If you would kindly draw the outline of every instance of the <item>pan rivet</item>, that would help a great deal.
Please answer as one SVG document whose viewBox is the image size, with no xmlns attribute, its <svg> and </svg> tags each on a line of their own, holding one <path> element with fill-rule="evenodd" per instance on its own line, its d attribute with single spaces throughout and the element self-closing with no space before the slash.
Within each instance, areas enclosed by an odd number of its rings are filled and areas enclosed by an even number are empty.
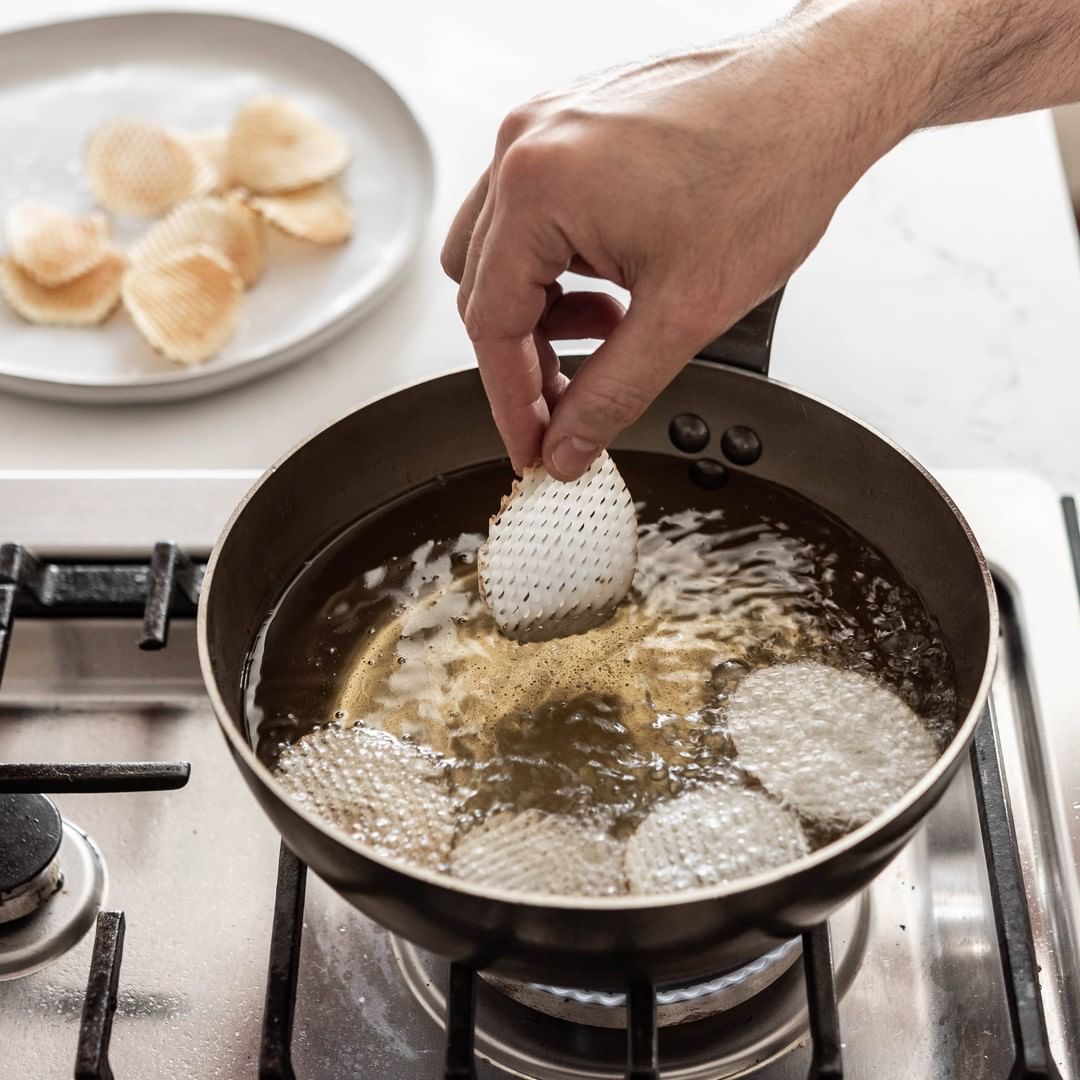
<svg viewBox="0 0 1080 1080">
<path fill-rule="evenodd" d="M 689 471 L 689 476 L 692 482 L 701 488 L 709 490 L 721 488 L 725 485 L 728 479 L 728 473 L 723 464 L 713 459 L 699 459 L 691 464 Z"/>
<path fill-rule="evenodd" d="M 706 447 L 710 439 L 710 431 L 708 426 L 702 418 L 692 413 L 682 413 L 673 418 L 668 429 L 669 437 L 673 445 L 678 449 L 686 453 L 698 453 Z"/>
<path fill-rule="evenodd" d="M 721 448 L 725 457 L 734 464 L 745 466 L 752 465 L 760 458 L 762 451 L 762 445 L 758 435 L 750 428 L 739 424 L 728 429 L 721 438 Z"/>
</svg>

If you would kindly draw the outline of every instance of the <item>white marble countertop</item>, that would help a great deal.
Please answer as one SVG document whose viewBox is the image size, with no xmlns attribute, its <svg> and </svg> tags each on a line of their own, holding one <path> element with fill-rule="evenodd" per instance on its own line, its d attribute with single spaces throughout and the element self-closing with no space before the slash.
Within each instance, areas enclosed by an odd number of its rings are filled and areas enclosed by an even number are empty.
<svg viewBox="0 0 1080 1080">
<path fill-rule="evenodd" d="M 1037 114 L 916 136 L 874 168 L 842 205 L 824 241 L 792 281 L 779 318 L 772 373 L 867 419 L 933 466 L 1021 467 L 1043 474 L 1060 490 L 1080 491 L 1080 255 L 1049 115 Z M 470 349 L 456 317 L 453 287 L 438 270 L 437 248 L 458 201 L 487 161 L 496 124 L 507 108 L 537 91 L 593 68 L 750 28 L 787 6 L 760 0 L 636 0 L 632 5 L 608 0 L 550 0 L 537 10 L 499 0 L 344 5 L 330 0 L 233 0 L 230 10 L 292 23 L 351 48 L 390 78 L 414 108 L 433 141 L 439 175 L 432 232 L 410 276 L 382 307 L 335 344 L 281 373 L 205 400 L 141 407 L 71 406 L 0 396 L 0 468 L 261 467 L 311 431 L 375 393 L 470 359 Z M 70 0 L 40 0 L 32 6 L 0 7 L 0 29 L 88 12 L 88 5 Z M 127 10 L 134 5 L 101 2 L 94 10 Z"/>
</svg>

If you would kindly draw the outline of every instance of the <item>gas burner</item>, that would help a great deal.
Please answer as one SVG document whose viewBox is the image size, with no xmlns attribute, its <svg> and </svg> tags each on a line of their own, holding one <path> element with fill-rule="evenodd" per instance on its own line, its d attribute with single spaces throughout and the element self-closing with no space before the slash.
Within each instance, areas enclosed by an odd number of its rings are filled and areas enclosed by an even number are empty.
<svg viewBox="0 0 1080 1080">
<path fill-rule="evenodd" d="M 62 825 L 60 814 L 51 800 L 41 795 L 23 794 L 0 795 L 0 922 L 0 926 L 22 918 L 32 913 L 56 893 L 63 883 L 57 853 L 61 845 Z"/>
<path fill-rule="evenodd" d="M 762 992 L 784 975 L 801 954 L 801 939 L 795 938 L 785 942 L 750 963 L 709 980 L 656 991 L 657 1019 L 660 1028 L 696 1021 L 729 1010 Z M 516 981 L 498 976 L 481 974 L 487 983 L 521 1005 L 554 1018 L 590 1026 L 626 1029 L 627 996 L 625 992 L 592 991 Z"/>
<path fill-rule="evenodd" d="M 0 801 L 5 807 L 13 798 L 25 803 L 30 798 L 46 805 L 51 813 L 47 820 L 59 823 L 58 849 L 54 848 L 44 870 L 54 869 L 57 883 L 46 902 L 42 900 L 26 909 L 28 913 L 0 926 L 0 980 L 14 979 L 38 970 L 66 952 L 79 942 L 90 928 L 104 900 L 106 883 L 105 867 L 100 852 L 87 835 L 69 822 L 61 821 L 51 801 L 41 796 L 1 796 Z M 63 867 L 62 879 L 58 867 Z"/>
<path fill-rule="evenodd" d="M 753 1066 L 780 1058 L 807 1039 L 808 1019 L 804 977 L 797 942 L 788 942 L 737 972 L 692 986 L 665 989 L 659 993 L 660 1054 L 665 1074 L 685 1080 L 713 1080 L 740 1075 Z M 624 996 L 512 983 L 483 975 L 477 986 L 476 1054 L 514 1075 L 536 1080 L 623 1080 L 626 1075 L 626 1033 Z M 830 920 L 838 997 L 846 994 L 859 968 L 870 928 L 870 898 L 864 892 Z M 410 989 L 422 1006 L 441 1026 L 445 1021 L 448 963 L 396 937 L 392 948 Z"/>
</svg>

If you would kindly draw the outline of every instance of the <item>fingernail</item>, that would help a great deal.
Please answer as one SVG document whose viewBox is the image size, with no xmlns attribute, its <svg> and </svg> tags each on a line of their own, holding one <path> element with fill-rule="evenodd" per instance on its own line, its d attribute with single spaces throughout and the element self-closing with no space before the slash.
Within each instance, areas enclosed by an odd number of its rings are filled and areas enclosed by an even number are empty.
<svg viewBox="0 0 1080 1080">
<path fill-rule="evenodd" d="M 576 478 L 588 468 L 600 451 L 600 447 L 595 443 L 573 436 L 568 436 L 559 442 L 552 451 L 551 458 L 552 464 L 559 475 L 568 478 Z"/>
</svg>

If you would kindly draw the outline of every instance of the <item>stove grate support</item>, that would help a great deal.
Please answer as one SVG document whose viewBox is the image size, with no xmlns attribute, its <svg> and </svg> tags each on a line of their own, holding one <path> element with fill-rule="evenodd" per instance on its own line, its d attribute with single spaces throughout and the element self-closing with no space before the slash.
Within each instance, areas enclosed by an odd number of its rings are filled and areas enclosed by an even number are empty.
<svg viewBox="0 0 1080 1080">
<path fill-rule="evenodd" d="M 195 615 L 206 563 L 190 558 L 171 540 L 155 544 L 149 561 L 72 562 L 40 559 L 18 543 L 0 543 L 0 675 L 1 679 L 12 622 L 15 616 L 91 618 L 137 616 L 144 620 L 139 644 L 142 649 L 160 649 L 166 645 L 170 617 Z"/>
<path fill-rule="evenodd" d="M 0 546 L 0 682 L 2 680 L 8 653 L 18 591 L 23 574 L 24 552 L 20 545 L 4 544 Z"/>
<path fill-rule="evenodd" d="M 91 762 L 87 763 L 62 763 L 0 764 L 0 794 L 71 794 L 174 790 L 184 787 L 190 778 L 190 762 L 121 762 L 105 763 Z"/>
<path fill-rule="evenodd" d="M 660 1080 L 659 1067 L 657 1002 L 655 987 L 647 979 L 630 983 L 627 994 L 627 1080 Z"/>
<path fill-rule="evenodd" d="M 1015 1053 L 1014 1064 L 1008 1080 L 1059 1080 L 1059 1074 L 1051 1056 L 1046 1021 L 1040 992 L 1033 938 L 1017 844 L 1010 816 L 992 714 L 988 707 L 977 727 L 971 753 L 973 777 L 988 871 Z"/>
<path fill-rule="evenodd" d="M 193 604 L 197 604 L 203 568 L 198 566 L 170 540 L 156 543 L 151 557 L 149 579 L 143 618 L 143 633 L 139 641 L 140 648 L 151 651 L 163 649 L 167 643 L 170 615 L 177 601 L 177 594 Z"/>
<path fill-rule="evenodd" d="M 824 923 L 803 934 L 803 957 L 812 1048 L 812 1057 L 808 1080 L 843 1080 L 842 1046 L 829 925 Z"/>
<path fill-rule="evenodd" d="M 280 846 L 275 903 L 258 1069 L 259 1080 L 296 1080 L 291 1058 L 291 1047 L 303 922 L 303 912 L 306 894 L 306 865 L 282 842 Z"/>
<path fill-rule="evenodd" d="M 150 568 L 136 563 L 83 564 L 49 563 L 39 560 L 20 544 L 0 543 L 0 683 L 2 679 L 15 616 L 117 616 L 143 610 L 146 627 L 159 633 L 162 645 L 167 637 L 167 620 L 170 613 L 194 612 L 202 571 L 171 543 L 156 544 Z M 189 762 L 116 762 L 112 763 L 66 763 L 0 764 L 0 793 L 63 794 L 181 789 L 189 780 Z M 179 601 L 175 584 L 181 585 Z"/>
<path fill-rule="evenodd" d="M 108 1058 L 114 1014 L 117 1006 L 119 975 L 122 961 L 125 932 L 125 919 L 122 911 L 102 911 L 98 915 L 89 975 L 82 1012 L 73 1080 L 115 1080 Z"/>
<path fill-rule="evenodd" d="M 476 1080 L 477 1075 L 474 1044 L 475 1038 L 476 970 L 455 961 L 450 968 L 447 1001 L 447 1048 L 444 1080 Z"/>
</svg>

